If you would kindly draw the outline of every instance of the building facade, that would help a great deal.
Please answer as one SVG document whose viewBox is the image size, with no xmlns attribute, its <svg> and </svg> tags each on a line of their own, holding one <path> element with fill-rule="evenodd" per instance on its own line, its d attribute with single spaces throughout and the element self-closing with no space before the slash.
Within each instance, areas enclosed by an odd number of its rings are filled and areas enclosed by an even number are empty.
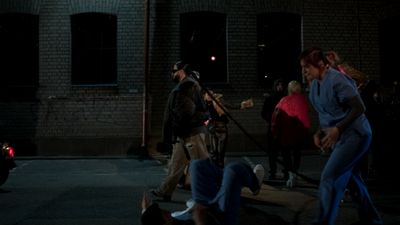
<svg viewBox="0 0 400 225">
<path fill-rule="evenodd" d="M 367 0 L 341 0 L 337 1 L 319 0 L 300 1 L 288 0 L 238 0 L 234 1 L 216 0 L 151 0 L 147 1 L 129 0 L 1 0 L 0 5 L 0 22 L 4 24 L 19 24 L 11 21 L 9 14 L 18 17 L 29 15 L 36 21 L 31 27 L 38 32 L 28 35 L 29 40 L 37 38 L 33 48 L 33 80 L 26 86 L 13 77 L 15 68 L 0 69 L 3 81 L 0 103 L 0 139 L 13 141 L 20 155 L 37 155 L 42 156 L 55 155 L 78 156 L 135 154 L 145 147 L 148 152 L 154 150 L 161 137 L 163 112 L 168 94 L 173 85 L 169 77 L 172 63 L 182 58 L 182 21 L 183 15 L 201 12 L 212 12 L 223 16 L 225 71 L 223 82 L 207 83 L 208 87 L 223 93 L 226 100 L 235 103 L 251 97 L 255 104 L 253 108 L 245 111 L 236 110 L 230 112 L 235 121 L 229 122 L 229 134 L 228 151 L 239 152 L 258 152 L 263 150 L 236 125 L 235 120 L 263 147 L 266 143 L 266 125 L 260 115 L 264 95 L 270 87 L 262 82 L 260 72 L 260 49 L 266 45 L 260 41 L 260 16 L 276 13 L 280 16 L 295 15 L 298 21 L 299 41 L 295 53 L 302 49 L 313 46 L 336 50 L 348 62 L 369 75 L 370 79 L 382 81 L 383 77 L 389 82 L 396 78 L 382 74 L 382 27 L 400 16 L 400 5 L 397 1 Z M 84 36 L 81 27 L 107 33 L 103 41 L 111 46 L 103 44 L 99 53 L 92 49 L 79 53 L 81 47 L 92 43 L 76 37 Z M 278 41 L 272 52 L 266 52 L 278 66 L 275 70 L 285 70 L 283 62 L 295 59 L 286 57 L 281 51 L 288 51 L 288 55 L 293 54 L 284 42 Z M 14 68 L 24 67 L 28 60 L 15 57 Z M 265 35 L 278 37 L 275 32 L 280 30 L 273 30 Z M 300 73 L 287 77 L 301 79 Z M 103 25 L 96 29 L 96 21 Z M 95 66 L 91 71 L 87 65 Z M 17 93 L 26 92 L 22 97 Z M 15 62 L 21 60 L 22 66 Z"/>
</svg>

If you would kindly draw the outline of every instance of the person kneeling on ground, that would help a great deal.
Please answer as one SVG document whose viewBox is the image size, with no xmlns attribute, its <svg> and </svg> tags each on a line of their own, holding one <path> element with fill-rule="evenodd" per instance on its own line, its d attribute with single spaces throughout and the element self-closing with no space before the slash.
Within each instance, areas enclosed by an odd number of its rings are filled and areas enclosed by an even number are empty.
<svg viewBox="0 0 400 225">
<path fill-rule="evenodd" d="M 170 212 L 160 208 L 157 203 L 153 203 L 145 192 L 142 202 L 142 218 L 141 216 L 142 225 L 161 225 L 165 224 L 182 225 L 187 225 L 191 224 L 200 225 L 236 225 L 238 222 L 238 218 L 240 206 L 240 198 L 242 187 L 248 187 L 256 196 L 260 191 L 265 172 L 264 168 L 258 163 L 253 169 L 243 162 L 236 161 L 230 163 L 223 169 L 218 166 L 209 159 L 200 159 L 192 161 L 190 168 L 190 173 L 192 177 L 192 198 L 195 203 L 192 209 L 188 211 L 189 216 L 182 215 L 176 218 L 172 217 Z"/>
</svg>

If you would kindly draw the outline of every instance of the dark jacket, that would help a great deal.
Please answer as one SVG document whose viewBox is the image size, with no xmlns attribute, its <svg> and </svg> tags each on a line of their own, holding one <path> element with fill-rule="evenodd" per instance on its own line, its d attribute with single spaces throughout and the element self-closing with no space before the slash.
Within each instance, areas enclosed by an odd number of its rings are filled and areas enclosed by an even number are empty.
<svg viewBox="0 0 400 225">
<path fill-rule="evenodd" d="M 204 122 L 209 118 L 208 110 L 201 94 L 201 89 L 198 83 L 192 78 L 186 77 L 176 85 L 174 89 L 170 92 L 164 114 L 163 131 L 163 140 L 167 143 L 174 143 L 176 137 L 185 138 L 196 134 L 200 132 L 200 127 L 204 127 Z"/>
<path fill-rule="evenodd" d="M 265 99 L 263 105 L 261 113 L 261 117 L 269 123 L 271 122 L 272 115 L 275 109 L 275 107 L 278 103 L 286 94 L 284 90 L 282 91 L 277 91 L 277 87 L 279 83 L 282 83 L 285 88 L 286 85 L 282 79 L 278 79 L 274 81 L 274 82 L 271 93 L 268 94 Z"/>
</svg>

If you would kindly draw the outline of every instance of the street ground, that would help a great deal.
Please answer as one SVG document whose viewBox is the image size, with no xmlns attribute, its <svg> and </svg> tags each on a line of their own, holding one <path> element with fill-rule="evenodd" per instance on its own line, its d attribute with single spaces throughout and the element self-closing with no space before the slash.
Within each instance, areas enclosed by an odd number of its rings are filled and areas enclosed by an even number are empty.
<svg viewBox="0 0 400 225">
<path fill-rule="evenodd" d="M 157 186 L 166 174 L 166 166 L 165 161 L 146 158 L 140 159 L 136 157 L 128 158 L 102 158 L 98 157 L 90 158 L 34 158 L 17 158 L 16 162 L 18 166 L 11 173 L 9 179 L 1 188 L 0 195 L 0 225 L 85 225 L 90 224 L 103 225 L 140 225 L 140 203 L 143 192 Z M 243 195 L 243 205 L 240 216 L 241 224 L 252 225 L 290 225 L 306 225 L 310 224 L 315 215 L 317 194 L 317 186 L 300 178 L 295 188 L 289 189 L 285 187 L 283 180 L 274 182 L 266 181 L 259 196 L 254 197 L 244 190 Z M 390 182 L 379 180 L 369 180 L 369 184 L 371 193 L 376 206 L 380 212 L 386 225 L 400 225 L 400 193 L 397 186 Z M 317 180 L 327 158 L 319 155 L 304 155 L 302 161 L 301 172 L 306 177 Z M 173 211 L 185 210 L 185 201 L 190 198 L 190 190 L 177 189 L 171 202 L 159 202 L 160 206 Z M 347 225 L 357 220 L 356 210 L 349 199 L 345 198 L 338 216 L 337 225 Z M 260 163 L 267 169 L 267 159 L 263 154 L 244 156 L 238 154 L 228 157 L 228 161 L 233 160 L 242 160 L 252 165 Z"/>
</svg>

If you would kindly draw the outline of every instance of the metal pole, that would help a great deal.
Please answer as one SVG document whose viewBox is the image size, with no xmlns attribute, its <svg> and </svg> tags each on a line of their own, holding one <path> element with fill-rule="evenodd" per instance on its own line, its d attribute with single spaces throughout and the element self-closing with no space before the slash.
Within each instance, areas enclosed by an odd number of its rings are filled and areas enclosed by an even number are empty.
<svg viewBox="0 0 400 225">
<path fill-rule="evenodd" d="M 245 135 L 247 137 L 261 150 L 265 152 L 267 152 L 265 148 L 252 136 L 248 133 L 246 129 L 236 120 L 232 117 L 232 116 L 225 108 L 214 96 L 209 89 L 204 86 L 200 80 L 196 76 L 192 75 L 193 79 L 195 79 L 203 90 L 207 93 L 214 102 L 223 110 L 225 114 L 229 119 L 235 123 L 235 124 Z M 319 181 L 312 178 L 308 177 L 303 174 L 293 171 L 289 171 L 294 173 L 299 177 L 312 184 L 319 184 Z M 283 161 L 277 158 L 277 162 L 282 165 L 283 165 Z"/>
<path fill-rule="evenodd" d="M 143 106 L 142 113 L 142 144 L 141 146 L 144 154 L 147 154 L 148 130 L 148 88 L 149 58 L 149 5 L 149 0 L 145 0 L 144 3 L 144 75 L 143 94 L 143 98 L 142 102 Z"/>
</svg>

